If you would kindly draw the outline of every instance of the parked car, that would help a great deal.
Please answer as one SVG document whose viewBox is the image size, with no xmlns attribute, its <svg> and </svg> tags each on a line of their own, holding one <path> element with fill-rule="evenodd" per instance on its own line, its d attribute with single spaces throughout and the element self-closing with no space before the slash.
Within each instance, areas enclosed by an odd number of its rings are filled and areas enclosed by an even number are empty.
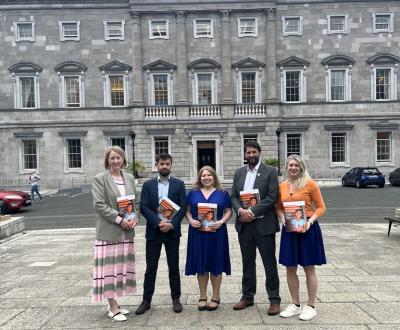
<svg viewBox="0 0 400 330">
<path fill-rule="evenodd" d="M 6 190 L 0 189 L 0 201 L 4 201 L 3 209 L 6 211 L 12 211 L 21 209 L 23 207 L 30 206 L 32 202 L 30 194 L 26 193 L 22 191 L 16 191 Z"/>
<path fill-rule="evenodd" d="M 377 168 L 373 167 L 355 167 L 348 171 L 342 178 L 342 187 L 349 186 L 356 186 L 357 188 L 361 188 L 370 185 L 376 185 L 382 188 L 385 186 L 385 180 L 384 176 Z"/>
<path fill-rule="evenodd" d="M 398 168 L 389 174 L 389 181 L 391 185 L 396 186 L 400 186 L 400 168 Z"/>
</svg>

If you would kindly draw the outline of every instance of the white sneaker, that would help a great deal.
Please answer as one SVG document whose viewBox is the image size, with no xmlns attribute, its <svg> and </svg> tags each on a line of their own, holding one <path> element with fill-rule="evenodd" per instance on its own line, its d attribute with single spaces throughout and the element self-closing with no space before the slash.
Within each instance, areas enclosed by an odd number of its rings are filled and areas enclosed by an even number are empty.
<svg viewBox="0 0 400 330">
<path fill-rule="evenodd" d="M 298 307 L 294 304 L 289 304 L 279 315 L 280 317 L 287 318 L 297 315 L 302 313 L 302 307 L 300 306 Z"/>
<path fill-rule="evenodd" d="M 124 315 L 130 314 L 130 311 L 126 309 L 122 308 L 119 306 L 118 305 L 119 312 Z M 108 306 L 107 311 L 108 313 L 110 310 L 110 306 Z"/>
<path fill-rule="evenodd" d="M 127 318 L 120 312 L 118 312 L 114 314 L 113 314 L 110 310 L 107 315 L 110 318 L 114 321 L 120 322 L 127 321 Z"/>
<path fill-rule="evenodd" d="M 304 321 L 308 321 L 313 319 L 317 314 L 316 309 L 308 305 L 305 305 L 302 310 L 301 314 L 299 315 L 299 319 Z"/>
</svg>

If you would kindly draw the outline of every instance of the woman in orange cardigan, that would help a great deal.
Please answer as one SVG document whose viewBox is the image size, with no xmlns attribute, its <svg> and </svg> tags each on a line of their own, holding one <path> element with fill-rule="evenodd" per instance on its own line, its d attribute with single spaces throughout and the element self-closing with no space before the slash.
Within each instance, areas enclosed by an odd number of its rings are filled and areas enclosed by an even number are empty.
<svg viewBox="0 0 400 330">
<path fill-rule="evenodd" d="M 317 287 L 317 279 L 315 271 L 315 265 L 321 265 L 326 263 L 324 248 L 321 230 L 317 220 L 324 214 L 326 209 L 319 187 L 311 178 L 301 157 L 296 155 L 290 155 L 287 160 L 286 171 L 287 169 L 287 180 L 281 183 L 279 189 L 279 196 L 277 206 L 277 214 L 279 219 L 283 225 L 282 230 L 279 257 L 279 263 L 287 267 L 287 281 L 292 300 L 292 304 L 288 305 L 280 314 L 281 317 L 290 317 L 298 315 L 301 320 L 307 321 L 313 319 L 317 313 L 314 304 L 315 304 Z M 285 217 L 283 205 L 284 202 L 293 202 L 296 201 L 304 201 L 308 220 L 305 224 L 301 232 L 287 232 L 285 225 Z M 299 280 L 297 274 L 297 265 L 302 266 L 305 271 L 308 295 L 308 304 L 301 307 L 299 297 Z"/>
</svg>

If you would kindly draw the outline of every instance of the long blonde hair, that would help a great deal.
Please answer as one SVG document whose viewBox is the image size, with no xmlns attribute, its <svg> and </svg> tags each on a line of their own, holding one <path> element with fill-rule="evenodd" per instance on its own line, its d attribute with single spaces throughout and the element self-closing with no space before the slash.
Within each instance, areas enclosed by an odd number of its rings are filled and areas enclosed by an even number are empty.
<svg viewBox="0 0 400 330">
<path fill-rule="evenodd" d="M 288 170 L 288 166 L 289 162 L 293 160 L 294 161 L 300 166 L 300 173 L 298 177 L 292 183 L 295 191 L 303 189 L 307 184 L 307 182 L 312 179 L 311 178 L 308 172 L 304 161 L 300 156 L 292 154 L 293 155 L 288 156 L 286 164 L 286 171 Z M 291 182 L 288 176 L 287 179 L 290 183 Z"/>
</svg>

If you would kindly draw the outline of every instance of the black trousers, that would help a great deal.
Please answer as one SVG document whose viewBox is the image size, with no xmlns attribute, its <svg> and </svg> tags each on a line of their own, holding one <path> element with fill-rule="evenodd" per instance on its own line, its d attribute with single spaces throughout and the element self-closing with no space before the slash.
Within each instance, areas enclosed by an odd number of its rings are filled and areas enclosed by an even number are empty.
<svg viewBox="0 0 400 330">
<path fill-rule="evenodd" d="M 144 280 L 144 285 L 143 300 L 151 302 L 154 292 L 157 272 L 162 246 L 164 243 L 165 248 L 169 273 L 169 281 L 172 299 L 179 299 L 181 295 L 181 287 L 179 267 L 179 248 L 180 240 L 173 237 L 168 233 L 159 232 L 153 240 L 146 240 L 146 270 Z"/>
<path fill-rule="evenodd" d="M 242 299 L 253 300 L 256 293 L 256 249 L 258 248 L 264 267 L 266 278 L 265 284 L 270 303 L 280 303 L 281 299 L 279 295 L 279 280 L 277 267 L 277 263 L 275 255 L 276 246 L 275 241 L 275 234 L 267 235 L 260 235 L 257 230 L 256 226 L 254 222 L 242 223 L 242 229 L 239 235 L 239 241 L 241 250 L 243 267 L 242 288 Z"/>
</svg>

